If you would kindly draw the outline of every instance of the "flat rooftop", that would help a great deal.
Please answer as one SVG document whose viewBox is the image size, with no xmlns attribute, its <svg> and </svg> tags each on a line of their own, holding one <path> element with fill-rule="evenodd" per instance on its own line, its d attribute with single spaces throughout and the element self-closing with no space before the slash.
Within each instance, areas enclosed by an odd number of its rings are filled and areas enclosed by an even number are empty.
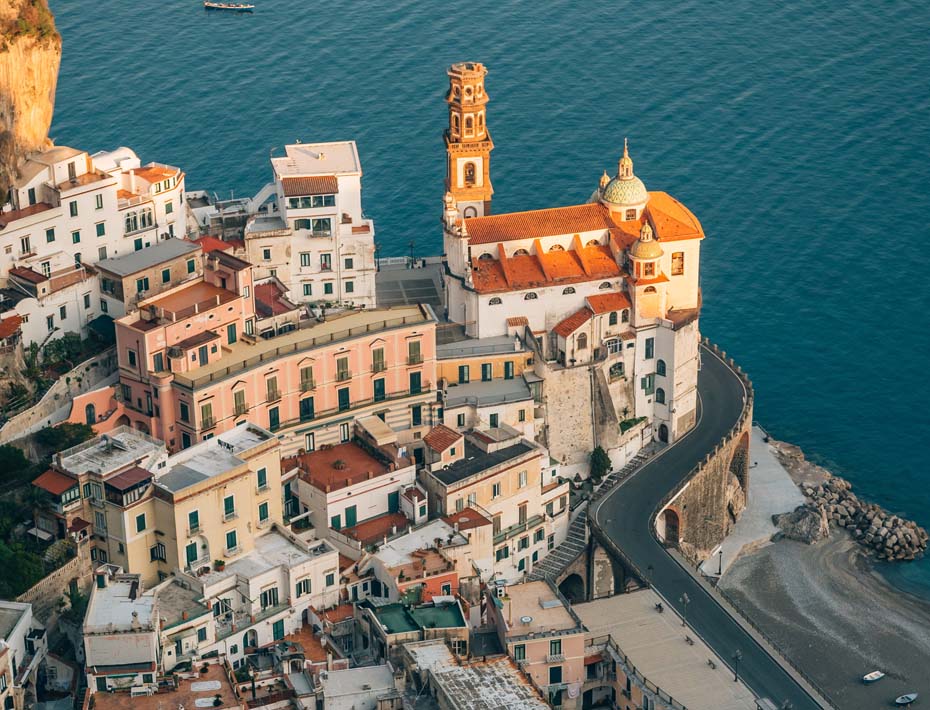
<svg viewBox="0 0 930 710">
<path fill-rule="evenodd" d="M 149 696 L 130 697 L 128 692 L 116 693 L 97 692 L 92 696 L 94 710 L 125 710 L 129 708 L 136 710 L 167 710 L 181 707 L 191 710 L 198 708 L 214 708 L 218 710 L 231 710 L 245 707 L 245 700 L 239 701 L 221 664 L 210 664 L 206 674 L 201 674 L 197 679 L 180 679 L 178 688 L 174 691 L 162 692 Z M 214 705 L 214 699 L 218 694 L 221 701 L 219 705 Z"/>
<path fill-rule="evenodd" d="M 406 653 L 419 670 L 426 671 L 440 672 L 444 669 L 458 665 L 444 639 L 431 639 L 427 640 L 405 643 L 403 647 Z"/>
<path fill-rule="evenodd" d="M 300 478 L 321 491 L 328 492 L 339 490 L 392 472 L 389 465 L 375 457 L 360 445 L 354 442 L 348 442 L 325 449 L 318 449 L 295 457 L 301 469 Z M 405 464 L 408 459 L 402 459 Z"/>
<path fill-rule="evenodd" d="M 269 431 L 249 422 L 245 422 L 230 430 L 179 452 L 168 458 L 167 471 L 155 481 L 158 486 L 173 493 L 178 492 L 243 465 L 246 461 L 240 455 L 266 442 L 275 438 Z"/>
<path fill-rule="evenodd" d="M 168 261 L 189 255 L 201 250 L 201 245 L 178 237 L 158 242 L 154 245 L 135 251 L 123 256 L 111 258 L 100 261 L 96 264 L 97 268 L 121 276 L 125 276 L 149 269 Z"/>
<path fill-rule="evenodd" d="M 663 600 L 651 590 L 646 589 L 631 593 L 574 605 L 573 609 L 583 621 L 592 636 L 610 634 L 631 663 L 652 683 L 658 686 L 690 710 L 743 710 L 754 707 L 754 696 L 742 682 L 736 683 L 730 670 L 690 629 L 682 628 L 680 617 L 667 605 L 663 614 L 655 613 L 655 604 Z M 716 657 L 716 669 L 712 669 L 706 661 Z M 684 642 L 685 635 L 691 635 L 693 646 Z"/>
<path fill-rule="evenodd" d="M 371 610 L 388 634 L 408 633 L 425 629 L 444 628 L 464 628 L 466 624 L 460 608 L 456 601 L 427 604 L 417 607 L 407 607 L 400 603 L 393 603 L 380 606 L 370 605 Z"/>
<path fill-rule="evenodd" d="M 439 470 L 430 472 L 429 475 L 434 477 L 447 486 L 458 483 L 488 470 L 537 453 L 537 448 L 523 441 L 496 451 L 486 452 L 471 442 L 466 437 L 464 445 L 464 454 L 463 458 Z"/>
<path fill-rule="evenodd" d="M 140 307 L 151 306 L 173 313 L 184 313 L 186 309 L 190 309 L 193 315 L 193 305 L 199 305 L 202 312 L 205 308 L 204 304 L 208 303 L 213 307 L 227 303 L 239 297 L 236 293 L 204 281 L 197 281 L 168 293 L 140 303 Z"/>
<path fill-rule="evenodd" d="M 361 167 L 355 140 L 338 142 L 299 144 L 290 144 L 285 146 L 285 156 L 271 159 L 273 170 L 280 178 L 320 175 L 361 174 Z"/>
<path fill-rule="evenodd" d="M 504 335 L 478 339 L 476 338 L 453 342 L 438 344 L 436 349 L 437 359 L 463 358 L 524 352 L 522 345 L 518 339 L 512 336 Z"/>
<path fill-rule="evenodd" d="M 225 380 L 247 370 L 267 366 L 268 362 L 287 355 L 330 346 L 336 342 L 369 336 L 373 333 L 397 328 L 421 326 L 435 322 L 434 318 L 418 306 L 405 306 L 396 308 L 354 311 L 330 317 L 323 323 L 318 323 L 267 339 L 260 338 L 253 344 L 240 340 L 227 348 L 228 352 L 221 358 L 185 373 L 175 373 L 175 379 L 183 386 L 196 388 Z"/>
<path fill-rule="evenodd" d="M 581 624 L 572 614 L 547 581 L 534 581 L 515 585 L 511 585 L 506 588 L 506 596 L 503 600 L 503 617 L 510 620 L 510 627 L 506 635 L 510 637 L 527 635 L 532 632 L 541 632 L 566 631 L 580 628 Z M 529 619 L 526 623 L 522 620 Z"/>
<path fill-rule="evenodd" d="M 203 594 L 184 585 L 177 577 L 168 579 L 168 583 L 154 591 L 157 600 L 159 617 L 165 620 L 165 630 L 169 629 L 182 621 L 186 621 L 211 612 L 209 607 L 202 600 Z"/>
<path fill-rule="evenodd" d="M 0 640 L 4 640 L 8 639 L 10 635 L 30 607 L 27 603 L 0 601 Z"/>
<path fill-rule="evenodd" d="M 446 391 L 445 405 L 446 409 L 469 405 L 481 407 L 506 403 L 532 400 L 532 393 L 522 376 L 511 379 L 496 379 L 489 381 L 474 381 L 463 384 L 450 384 Z"/>
<path fill-rule="evenodd" d="M 305 548 L 293 542 L 278 532 L 274 530 L 254 539 L 254 550 L 228 563 L 222 571 L 214 570 L 198 578 L 206 585 L 210 585 L 232 576 L 238 576 L 249 579 L 278 567 L 292 567 L 331 553 L 334 569 L 338 566 L 338 557 L 334 547 L 324 540 L 310 541 Z"/>
<path fill-rule="evenodd" d="M 457 544 L 467 544 L 467 539 L 461 534 L 455 532 L 453 526 L 444 521 L 437 519 L 390 541 L 380 547 L 375 555 L 388 568 L 409 564 L 414 560 L 412 553 L 436 546 L 436 540 L 441 539 L 444 547 Z"/>
<path fill-rule="evenodd" d="M 374 693 L 379 694 L 395 689 L 393 674 L 387 664 L 371 666 L 349 669 L 328 671 L 325 678 L 321 677 L 320 682 L 322 686 L 324 699 L 329 702 L 338 703 L 338 707 L 348 707 L 349 697 L 361 694 L 368 696 Z M 339 704 L 336 698 L 347 698 Z M 368 707 L 360 703 L 360 707 Z"/>
<path fill-rule="evenodd" d="M 493 660 L 439 668 L 434 671 L 432 679 L 455 710 L 545 710 L 549 707 L 510 658 L 499 658 Z"/>
<path fill-rule="evenodd" d="M 132 464 L 150 455 L 166 452 L 164 443 L 127 426 L 120 426 L 109 432 L 61 452 L 60 467 L 74 474 L 79 474 L 91 471 L 104 475 Z"/>
<path fill-rule="evenodd" d="M 137 575 L 125 574 L 119 574 L 111 576 L 107 575 L 106 587 L 93 586 L 84 621 L 84 633 L 105 633 L 119 631 L 131 631 L 134 618 L 140 623 L 139 630 L 152 630 L 155 624 L 154 613 L 157 598 L 151 594 L 144 594 L 140 579 Z"/>
</svg>

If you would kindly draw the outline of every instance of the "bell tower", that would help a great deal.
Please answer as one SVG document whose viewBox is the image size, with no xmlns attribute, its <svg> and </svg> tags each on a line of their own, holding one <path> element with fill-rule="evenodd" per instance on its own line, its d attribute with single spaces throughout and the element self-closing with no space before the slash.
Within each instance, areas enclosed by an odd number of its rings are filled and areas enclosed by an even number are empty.
<svg viewBox="0 0 930 710">
<path fill-rule="evenodd" d="M 447 71 L 450 84 L 446 98 L 449 108 L 449 124 L 444 134 L 447 154 L 446 192 L 452 195 L 458 208 L 459 216 L 467 218 L 490 214 L 493 190 L 490 179 L 490 154 L 494 146 L 487 128 L 486 110 L 488 99 L 484 84 L 487 71 L 482 63 L 465 62 L 453 64 Z"/>
</svg>

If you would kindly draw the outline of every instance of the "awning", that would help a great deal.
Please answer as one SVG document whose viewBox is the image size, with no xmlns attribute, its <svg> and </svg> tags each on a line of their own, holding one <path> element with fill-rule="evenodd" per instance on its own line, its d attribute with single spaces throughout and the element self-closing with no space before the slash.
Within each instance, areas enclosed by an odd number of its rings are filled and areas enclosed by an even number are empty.
<svg viewBox="0 0 930 710">
<path fill-rule="evenodd" d="M 32 535 L 42 541 L 48 541 L 52 539 L 54 535 L 35 527 L 31 527 L 26 533 Z"/>
<path fill-rule="evenodd" d="M 600 653 L 589 656 L 584 657 L 584 665 L 586 666 L 595 664 L 603 660 L 602 655 Z"/>
<path fill-rule="evenodd" d="M 140 467 L 135 466 L 105 481 L 106 485 L 111 487 L 118 491 L 123 492 L 144 481 L 152 478 L 153 474 L 149 471 Z"/>
<path fill-rule="evenodd" d="M 54 495 L 59 496 L 68 490 L 78 485 L 77 481 L 68 476 L 53 469 L 49 469 L 33 480 L 32 485 L 41 488 Z"/>
<path fill-rule="evenodd" d="M 373 438 L 378 446 L 396 443 L 397 439 L 397 434 L 386 423 L 376 416 L 371 415 L 357 419 L 358 424 Z"/>
</svg>

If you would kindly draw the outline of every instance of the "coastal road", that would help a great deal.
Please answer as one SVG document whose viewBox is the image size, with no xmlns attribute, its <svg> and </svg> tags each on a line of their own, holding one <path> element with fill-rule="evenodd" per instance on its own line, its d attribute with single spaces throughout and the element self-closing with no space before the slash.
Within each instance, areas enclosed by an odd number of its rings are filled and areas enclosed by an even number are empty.
<svg viewBox="0 0 930 710">
<path fill-rule="evenodd" d="M 596 525 L 645 575 L 654 588 L 681 614 L 680 598 L 686 592 L 690 600 L 686 614 L 687 622 L 719 656 L 732 666 L 732 656 L 737 650 L 743 655 L 739 665 L 739 675 L 758 696 L 770 698 L 778 706 L 789 700 L 794 710 L 804 710 L 821 707 L 797 683 L 664 548 L 650 531 L 650 517 L 666 494 L 677 488 L 693 467 L 702 460 L 738 421 L 742 413 L 744 390 L 740 378 L 707 348 L 702 348 L 702 368 L 698 377 L 699 402 L 698 423 L 690 432 L 657 456 L 594 505 L 592 513 Z"/>
</svg>

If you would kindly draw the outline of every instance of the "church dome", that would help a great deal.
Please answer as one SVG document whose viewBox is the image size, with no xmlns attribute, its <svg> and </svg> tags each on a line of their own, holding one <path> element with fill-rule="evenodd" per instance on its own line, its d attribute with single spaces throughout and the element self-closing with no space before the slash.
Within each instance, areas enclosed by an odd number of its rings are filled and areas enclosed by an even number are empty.
<svg viewBox="0 0 930 710">
<path fill-rule="evenodd" d="M 642 228 L 640 236 L 630 248 L 630 257 L 641 260 L 654 260 L 660 258 L 664 253 L 659 242 L 653 238 L 653 231 L 649 222 L 645 222 Z"/>
<path fill-rule="evenodd" d="M 603 190 L 601 198 L 604 202 L 619 206 L 640 205 L 646 202 L 648 198 L 648 194 L 644 184 L 638 177 L 634 176 L 629 178 L 613 177 Z"/>
</svg>

